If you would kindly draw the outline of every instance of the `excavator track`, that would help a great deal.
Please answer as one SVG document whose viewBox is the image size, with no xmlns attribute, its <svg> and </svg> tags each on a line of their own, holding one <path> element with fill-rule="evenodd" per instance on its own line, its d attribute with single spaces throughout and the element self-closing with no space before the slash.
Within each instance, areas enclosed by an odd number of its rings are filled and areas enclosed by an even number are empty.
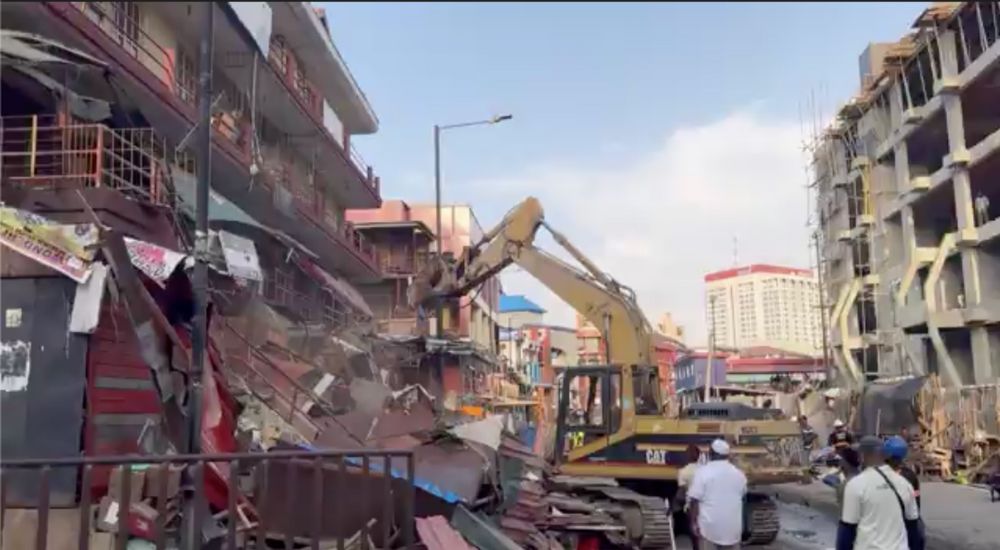
<svg viewBox="0 0 1000 550">
<path fill-rule="evenodd" d="M 591 489 L 602 494 L 622 507 L 622 515 L 628 530 L 629 538 L 641 549 L 674 550 L 674 542 L 672 517 L 664 500 L 660 498 L 645 496 L 623 487 L 596 487 Z"/>
<path fill-rule="evenodd" d="M 779 532 L 779 516 L 776 504 L 772 499 L 763 495 L 750 495 L 747 504 L 746 518 L 747 524 L 743 545 L 758 545 L 769 544 L 775 540 Z"/>
</svg>

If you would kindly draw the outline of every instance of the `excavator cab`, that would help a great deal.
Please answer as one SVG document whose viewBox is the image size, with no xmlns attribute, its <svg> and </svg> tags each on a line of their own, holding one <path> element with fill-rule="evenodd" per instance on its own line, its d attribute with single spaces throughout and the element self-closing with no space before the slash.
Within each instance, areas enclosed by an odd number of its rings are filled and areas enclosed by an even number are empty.
<svg viewBox="0 0 1000 550">
<path fill-rule="evenodd" d="M 612 365 L 586 365 L 566 368 L 560 376 L 557 424 L 556 459 L 560 463 L 570 451 L 600 440 L 607 440 L 622 429 L 622 403 L 632 399 L 635 415 L 659 415 L 661 409 L 660 390 L 657 368 L 653 366 L 644 366 L 627 369 Z M 632 378 L 632 396 L 625 395 L 622 382 L 623 370 L 630 370 Z"/>
</svg>

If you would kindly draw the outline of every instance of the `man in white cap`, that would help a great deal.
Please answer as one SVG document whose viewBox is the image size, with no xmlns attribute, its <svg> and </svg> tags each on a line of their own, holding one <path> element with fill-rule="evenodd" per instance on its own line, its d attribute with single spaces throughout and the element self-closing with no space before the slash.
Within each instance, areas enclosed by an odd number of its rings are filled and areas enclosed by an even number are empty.
<svg viewBox="0 0 1000 550">
<path fill-rule="evenodd" d="M 854 443 L 854 439 L 850 432 L 846 428 L 845 424 L 839 419 L 836 419 L 833 425 L 834 430 L 830 434 L 828 440 L 828 446 L 834 447 L 834 448 L 838 453 L 843 450 L 849 447 Z"/>
<path fill-rule="evenodd" d="M 730 447 L 723 439 L 716 439 L 710 445 L 709 462 L 697 470 L 688 491 L 690 506 L 689 514 L 692 518 L 696 535 L 700 540 L 699 550 L 734 549 L 739 548 L 743 527 L 743 504 L 747 486 L 746 476 L 729 461 Z"/>
</svg>

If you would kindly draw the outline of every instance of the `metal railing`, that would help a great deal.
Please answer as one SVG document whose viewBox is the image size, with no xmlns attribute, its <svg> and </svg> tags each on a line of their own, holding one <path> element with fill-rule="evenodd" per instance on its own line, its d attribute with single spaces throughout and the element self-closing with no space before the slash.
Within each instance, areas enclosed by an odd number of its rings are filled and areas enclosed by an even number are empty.
<svg viewBox="0 0 1000 550">
<path fill-rule="evenodd" d="M 326 451 L 284 450 L 271 452 L 183 455 L 76 457 L 57 459 L 20 459 L 0 461 L 0 518 L 19 507 L 37 511 L 33 548 L 43 550 L 54 535 L 64 539 L 73 536 L 65 531 L 75 529 L 80 550 L 91 548 L 93 526 L 112 534 L 116 549 L 125 549 L 130 537 L 146 539 L 160 549 L 179 539 L 177 513 L 181 524 L 205 525 L 208 513 L 205 477 L 206 466 L 228 470 L 230 481 L 224 495 L 225 506 L 212 516 L 218 521 L 215 531 L 202 529 L 202 537 L 224 538 L 224 549 L 263 549 L 282 540 L 286 549 L 305 544 L 315 550 L 321 548 L 378 548 L 414 547 L 413 523 L 415 491 L 413 454 L 409 451 Z M 78 493 L 76 521 L 57 521 L 50 526 L 52 485 L 65 482 L 65 477 L 56 473 L 71 471 Z M 117 494 L 105 496 L 104 512 L 95 518 L 92 507 L 95 496 L 92 483 L 95 467 L 119 467 Z M 145 494 L 132 485 L 138 471 L 140 484 L 149 475 L 152 494 L 167 498 L 147 498 L 156 505 L 134 503 L 133 494 Z M 195 499 L 193 517 L 185 517 L 187 507 L 174 507 L 177 495 L 189 495 Z M 28 533 L 2 533 L 4 540 L 30 541 Z M 0 530 L 17 528 L 8 522 L 1 518 Z M 184 473 L 179 483 L 172 482 L 182 469 Z M 116 504 L 112 513 L 108 498 Z"/>
<path fill-rule="evenodd" d="M 16 116 L 0 118 L 0 168 L 6 180 L 12 183 L 35 187 L 107 187 L 116 189 L 135 198 L 157 204 L 167 204 L 168 199 L 164 182 L 166 175 L 163 161 L 164 141 L 150 128 L 135 128 L 113 129 L 101 124 L 60 125 L 54 116 Z"/>
<path fill-rule="evenodd" d="M 144 7 L 128 2 L 72 2 L 73 6 L 89 18 L 105 34 L 120 45 L 122 50 L 142 64 L 170 87 L 178 97 L 193 105 L 196 101 L 197 94 L 193 82 L 183 82 L 177 78 L 176 63 L 176 53 L 165 48 L 146 32 L 141 23 L 141 18 L 137 17 L 139 9 Z"/>
</svg>

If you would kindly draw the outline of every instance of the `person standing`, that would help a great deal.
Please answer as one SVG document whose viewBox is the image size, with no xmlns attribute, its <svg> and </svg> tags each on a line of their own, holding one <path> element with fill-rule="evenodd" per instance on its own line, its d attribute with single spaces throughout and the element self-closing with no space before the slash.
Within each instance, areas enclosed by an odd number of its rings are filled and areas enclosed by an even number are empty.
<svg viewBox="0 0 1000 550">
<path fill-rule="evenodd" d="M 689 506 L 688 491 L 700 464 L 701 453 L 699 447 L 693 443 L 686 448 L 684 456 L 685 464 L 678 474 L 678 490 L 674 500 L 674 504 L 671 508 L 675 513 L 676 525 L 680 525 L 688 534 L 691 539 L 693 549 L 698 549 L 698 538 L 695 533 L 693 516 L 689 515 Z"/>
<path fill-rule="evenodd" d="M 847 483 L 857 475 L 861 469 L 860 457 L 854 448 L 849 447 L 841 452 L 840 457 L 840 468 L 842 476 L 841 482 L 836 487 L 836 492 L 838 507 L 842 512 L 843 508 L 844 493 Z"/>
<path fill-rule="evenodd" d="M 920 485 L 919 478 L 913 470 L 903 463 L 908 453 L 908 445 L 903 436 L 893 436 L 885 440 L 883 450 L 886 462 L 892 469 L 909 482 L 913 490 L 918 510 L 921 508 Z"/>
<path fill-rule="evenodd" d="M 796 418 L 802 434 L 803 441 L 803 445 L 806 451 L 812 451 L 817 437 L 816 433 L 810 425 L 806 416 L 804 414 Z"/>
<path fill-rule="evenodd" d="M 839 419 L 836 419 L 833 425 L 834 429 L 830 434 L 828 438 L 828 446 L 834 447 L 834 448 L 838 453 L 849 447 L 854 443 L 854 439 L 851 433 L 846 428 L 845 424 Z"/>
<path fill-rule="evenodd" d="M 864 469 L 846 484 L 841 520 L 838 526 L 836 550 L 924 550 L 923 537 L 918 525 L 919 513 L 912 488 L 907 481 L 885 464 L 883 456 L 883 443 L 878 437 L 866 436 L 859 442 L 859 451 Z"/>
<path fill-rule="evenodd" d="M 989 209 L 990 203 L 989 198 L 981 193 L 978 193 L 974 200 L 974 205 L 976 216 L 976 225 L 983 225 L 989 222 Z"/>
<path fill-rule="evenodd" d="M 745 475 L 729 461 L 730 446 L 722 439 L 716 439 L 711 443 L 708 463 L 699 467 L 695 473 L 687 494 L 690 502 L 690 514 L 695 520 L 693 525 L 696 536 L 700 539 L 699 550 L 723 550 L 738 549 L 743 532 L 743 504 L 747 488 L 747 480 Z"/>
</svg>

